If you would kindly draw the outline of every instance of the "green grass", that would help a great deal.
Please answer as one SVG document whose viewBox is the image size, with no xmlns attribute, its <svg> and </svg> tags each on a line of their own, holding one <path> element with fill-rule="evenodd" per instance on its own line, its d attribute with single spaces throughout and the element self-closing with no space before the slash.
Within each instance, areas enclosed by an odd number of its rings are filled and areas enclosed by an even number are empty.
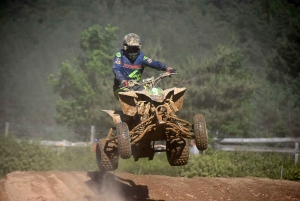
<svg viewBox="0 0 300 201">
<path fill-rule="evenodd" d="M 144 174 L 169 175 L 167 176 L 180 176 L 182 167 L 178 167 L 170 166 L 167 160 L 166 154 L 165 153 L 161 153 L 155 155 L 153 160 L 148 160 L 148 158 L 141 158 L 136 162 L 135 163 L 132 157 L 128 160 L 124 160 L 120 159 L 119 163 L 119 167 L 117 171 L 118 172 L 126 172 L 139 175 Z"/>
<path fill-rule="evenodd" d="M 300 180 L 300 165 L 299 161 L 295 166 L 293 158 L 289 154 L 269 153 L 241 152 L 228 152 L 220 151 L 208 150 L 205 155 L 200 155 L 191 159 L 187 165 L 182 168 L 181 176 L 191 177 L 196 176 L 221 177 L 244 177 L 248 176 L 259 177 L 264 177 L 274 179 L 280 179 L 280 166 L 283 166 L 283 179 L 292 180 Z"/>
<path fill-rule="evenodd" d="M 215 151 L 209 148 L 204 155 L 191 156 L 187 165 L 179 167 L 174 167 L 169 165 L 165 153 L 156 154 L 153 160 L 150 161 L 146 158 L 142 158 L 135 162 L 132 157 L 127 160 L 120 159 L 118 168 L 115 172 L 126 172 L 139 175 L 146 174 L 192 177 L 196 176 L 213 177 L 244 177 L 248 176 L 259 177 L 264 177 L 274 179 L 280 179 L 280 166 L 283 166 L 283 179 L 290 180 L 300 180 L 300 161 L 295 165 L 293 159 L 290 154 L 266 153 L 240 152 L 231 152 Z M 9 173 L 17 170 L 24 171 L 48 171 L 52 170 L 71 171 L 98 171 L 95 155 L 91 147 L 66 147 L 64 151 L 59 152 L 44 146 L 39 145 L 38 142 L 30 144 L 26 141 L 17 142 L 14 138 L 9 138 L 0 137 L 0 178 Z"/>
</svg>

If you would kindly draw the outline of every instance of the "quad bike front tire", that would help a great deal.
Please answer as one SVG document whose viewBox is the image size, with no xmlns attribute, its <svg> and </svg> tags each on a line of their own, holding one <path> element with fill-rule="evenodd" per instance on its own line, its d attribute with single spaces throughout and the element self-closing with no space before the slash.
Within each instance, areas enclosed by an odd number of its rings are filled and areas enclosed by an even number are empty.
<svg viewBox="0 0 300 201">
<path fill-rule="evenodd" d="M 196 147 L 197 147 L 199 151 L 203 151 L 207 149 L 208 147 L 208 138 L 206 126 L 205 117 L 201 114 L 196 114 L 193 118 L 193 126 L 195 139 Z"/>
<path fill-rule="evenodd" d="M 166 142 L 166 152 L 168 161 L 171 166 L 182 166 L 187 164 L 189 159 L 189 147 L 187 142 L 188 141 L 183 138 L 179 138 L 172 141 L 171 142 L 169 141 Z"/>
<path fill-rule="evenodd" d="M 119 154 L 122 159 L 129 159 L 131 156 L 131 145 L 130 141 L 129 130 L 127 125 L 125 122 L 121 122 L 116 125 L 117 136 L 118 146 L 118 148 Z"/>
<path fill-rule="evenodd" d="M 106 139 L 100 139 L 97 144 L 96 147 L 96 157 L 99 170 L 103 172 L 108 171 L 112 171 L 116 169 L 117 169 L 118 165 L 119 156 L 118 154 L 118 150 L 116 146 L 111 145 L 111 143 L 107 142 L 106 143 Z"/>
</svg>

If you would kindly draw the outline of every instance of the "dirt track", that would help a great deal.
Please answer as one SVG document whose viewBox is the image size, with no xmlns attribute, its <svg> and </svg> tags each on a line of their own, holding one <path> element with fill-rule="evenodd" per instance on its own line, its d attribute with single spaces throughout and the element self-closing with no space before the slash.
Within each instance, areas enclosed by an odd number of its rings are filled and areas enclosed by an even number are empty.
<svg viewBox="0 0 300 201">
<path fill-rule="evenodd" d="M 201 177 L 189 178 L 173 177 L 153 175 L 134 175 L 126 173 L 107 173 L 91 172 L 87 173 L 83 172 L 13 172 L 0 180 L 0 200 L 3 201 L 108 201 L 155 200 L 180 200 L 202 200 L 206 201 L 215 200 L 227 200 L 250 201 L 262 200 L 283 201 L 296 200 L 300 201 L 300 182 L 253 178 L 207 178 Z"/>
</svg>

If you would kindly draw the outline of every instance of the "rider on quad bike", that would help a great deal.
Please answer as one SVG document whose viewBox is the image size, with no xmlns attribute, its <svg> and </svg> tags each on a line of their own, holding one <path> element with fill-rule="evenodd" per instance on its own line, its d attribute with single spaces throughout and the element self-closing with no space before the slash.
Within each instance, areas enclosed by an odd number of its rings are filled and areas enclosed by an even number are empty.
<svg viewBox="0 0 300 201">
<path fill-rule="evenodd" d="M 116 55 L 114 60 L 113 71 L 115 74 L 114 93 L 120 104 L 122 110 L 101 110 L 111 116 L 115 125 L 109 129 L 107 136 L 98 140 L 96 147 L 96 155 L 99 171 L 112 171 L 117 169 L 119 158 L 128 159 L 132 156 L 135 162 L 142 158 L 147 158 L 152 161 L 156 152 L 165 152 L 170 166 L 182 166 L 187 164 L 189 159 L 189 154 L 188 139 L 195 139 L 198 150 L 202 151 L 207 149 L 208 138 L 205 119 L 202 114 L 194 114 L 192 123 L 178 117 L 176 113 L 182 109 L 186 87 L 175 87 L 163 89 L 156 85 L 163 79 L 172 75 L 176 74 L 176 70 L 158 61 L 154 61 L 146 56 L 140 51 L 141 45 L 140 39 L 136 34 L 130 33 L 124 37 L 124 47 Z M 140 78 L 146 65 L 163 71 L 167 71 L 154 78 L 154 76 L 144 79 Z M 165 149 L 156 149 L 156 142 L 163 141 L 166 143 Z"/>
<path fill-rule="evenodd" d="M 146 66 L 157 69 L 157 70 L 166 71 L 171 74 L 176 73 L 176 70 L 170 67 L 159 61 L 152 60 L 152 59 L 147 57 L 141 50 L 141 40 L 139 36 L 133 33 L 130 33 L 124 36 L 123 43 L 123 49 L 116 53 L 113 64 L 113 71 L 115 75 L 113 90 L 115 96 L 118 100 L 118 93 L 124 90 L 124 87 L 128 87 L 128 80 L 133 80 L 140 81 L 143 71 Z M 135 89 L 138 90 L 140 89 Z"/>
</svg>

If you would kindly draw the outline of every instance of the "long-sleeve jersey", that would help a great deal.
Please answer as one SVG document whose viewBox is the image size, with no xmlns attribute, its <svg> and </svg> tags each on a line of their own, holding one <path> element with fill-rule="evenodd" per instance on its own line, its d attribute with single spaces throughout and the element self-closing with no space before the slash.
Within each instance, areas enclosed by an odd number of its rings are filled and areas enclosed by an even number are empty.
<svg viewBox="0 0 300 201">
<path fill-rule="evenodd" d="M 112 69 L 115 75 L 114 84 L 114 86 L 118 86 L 121 84 L 122 80 L 131 80 L 133 79 L 138 81 L 140 80 L 145 67 L 147 66 L 159 70 L 166 71 L 167 67 L 166 65 L 159 61 L 156 61 L 151 59 L 144 55 L 144 53 L 140 51 L 139 55 L 133 63 L 125 56 L 123 51 L 122 49 L 118 52 L 117 52 L 114 58 L 113 65 L 113 69 Z"/>
</svg>

